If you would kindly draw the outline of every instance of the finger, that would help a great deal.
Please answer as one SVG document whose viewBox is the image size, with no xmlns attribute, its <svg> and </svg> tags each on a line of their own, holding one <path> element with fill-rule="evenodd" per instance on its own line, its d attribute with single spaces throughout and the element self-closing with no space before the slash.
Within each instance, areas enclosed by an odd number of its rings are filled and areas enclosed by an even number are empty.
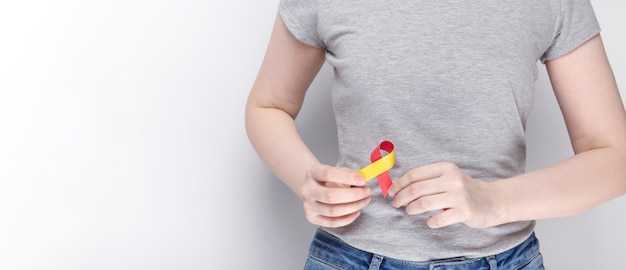
<svg viewBox="0 0 626 270">
<path fill-rule="evenodd" d="M 350 224 L 354 222 L 360 215 L 362 211 L 358 211 L 344 216 L 338 217 L 327 217 L 318 215 L 307 218 L 310 223 L 321 226 L 325 227 L 334 228 L 342 227 Z"/>
<path fill-rule="evenodd" d="M 366 182 L 363 176 L 362 176 L 355 171 L 345 168 L 339 168 L 326 165 L 319 165 L 309 170 L 311 178 L 317 181 L 324 182 L 329 182 L 347 186 L 364 186 Z"/>
<path fill-rule="evenodd" d="M 420 197 L 420 198 L 411 202 L 406 206 L 405 211 L 410 215 L 418 215 L 430 211 L 440 210 L 452 207 L 448 197 L 446 193 L 441 193 L 437 194 Z"/>
<path fill-rule="evenodd" d="M 362 187 L 346 187 L 332 188 L 320 186 L 312 193 L 307 196 L 308 200 L 322 203 L 332 205 L 342 204 L 355 202 L 371 196 L 371 190 L 368 186 Z"/>
<path fill-rule="evenodd" d="M 435 163 L 415 168 L 410 170 L 397 180 L 393 183 L 389 190 L 389 195 L 394 196 L 399 192 L 414 183 L 426 180 L 431 179 L 437 178 L 443 175 L 444 171 L 442 167 L 443 163 Z"/>
<path fill-rule="evenodd" d="M 323 184 L 327 187 L 332 188 L 344 188 L 351 187 L 350 185 L 342 184 L 331 182 L 326 182 Z"/>
<path fill-rule="evenodd" d="M 431 217 L 427 219 L 427 226 L 434 229 L 445 227 L 453 224 L 462 222 L 462 216 L 458 210 L 452 208 L 442 211 L 442 212 Z"/>
<path fill-rule="evenodd" d="M 420 182 L 416 182 L 403 189 L 398 193 L 396 195 L 391 204 L 396 208 L 404 206 L 424 196 L 432 195 L 442 193 L 446 191 L 444 184 L 444 181 L 440 181 L 440 178 L 425 180 Z"/>
<path fill-rule="evenodd" d="M 332 205 L 326 204 L 320 202 L 316 202 L 311 205 L 311 211 L 318 213 L 318 215 L 326 217 L 340 217 L 348 215 L 359 211 L 370 203 L 372 197 L 369 197 L 353 202 L 342 204 L 336 204 Z"/>
</svg>

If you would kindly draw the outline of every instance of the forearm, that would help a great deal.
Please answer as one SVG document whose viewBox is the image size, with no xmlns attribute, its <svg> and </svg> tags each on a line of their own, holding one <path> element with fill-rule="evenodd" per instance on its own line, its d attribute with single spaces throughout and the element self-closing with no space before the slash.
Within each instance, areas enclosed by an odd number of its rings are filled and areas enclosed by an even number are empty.
<svg viewBox="0 0 626 270">
<path fill-rule="evenodd" d="M 300 197 L 300 189 L 305 180 L 307 169 L 320 162 L 318 160 L 301 139 L 295 121 L 289 114 L 282 110 L 274 108 L 253 107 L 246 110 L 246 127 L 249 139 L 253 146 L 259 156 L 273 173 L 280 179 L 295 193 Z"/>
<path fill-rule="evenodd" d="M 623 149 L 607 148 L 599 148 L 580 153 L 562 162 L 549 167 L 493 183 L 493 194 L 496 194 L 499 211 L 498 215 L 503 219 L 501 223 L 525 220 L 533 220 L 568 216 L 580 213 L 626 193 L 626 153 Z"/>
<path fill-rule="evenodd" d="M 600 36 L 598 35 L 570 53 L 557 59 L 546 62 L 552 85 L 566 124 L 573 149 L 576 155 L 560 163 L 546 168 L 494 183 L 496 196 L 501 196 L 496 200 L 502 203 L 501 214 L 506 216 L 505 221 L 532 220 L 568 216 L 580 213 L 626 193 L 626 113 Z"/>
</svg>

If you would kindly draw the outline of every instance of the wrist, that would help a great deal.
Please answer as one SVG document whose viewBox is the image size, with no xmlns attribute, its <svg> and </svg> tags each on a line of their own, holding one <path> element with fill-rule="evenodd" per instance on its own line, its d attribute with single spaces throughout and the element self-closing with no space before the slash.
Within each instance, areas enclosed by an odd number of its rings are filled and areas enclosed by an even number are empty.
<svg viewBox="0 0 626 270">
<path fill-rule="evenodd" d="M 492 195 L 490 203 L 491 205 L 491 214 L 492 218 L 490 227 L 512 222 L 511 213 L 510 202 L 514 200 L 513 196 L 509 193 L 507 189 L 506 180 L 499 180 L 492 182 L 488 182 L 488 192 Z"/>
</svg>

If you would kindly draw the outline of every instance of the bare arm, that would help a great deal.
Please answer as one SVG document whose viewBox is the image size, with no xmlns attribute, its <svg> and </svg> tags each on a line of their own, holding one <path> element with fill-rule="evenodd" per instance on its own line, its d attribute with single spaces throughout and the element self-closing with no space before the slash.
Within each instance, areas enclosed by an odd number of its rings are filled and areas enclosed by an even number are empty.
<svg viewBox="0 0 626 270">
<path fill-rule="evenodd" d="M 537 219 L 566 216 L 580 213 L 626 193 L 626 116 L 619 92 L 599 34 L 574 51 L 560 58 L 546 62 L 547 68 L 553 88 L 565 120 L 575 155 L 571 158 L 553 166 L 532 172 L 504 181 L 497 182 L 499 187 L 508 199 L 504 199 L 506 221 Z"/>
<path fill-rule="evenodd" d="M 308 46 L 295 39 L 287 29 L 281 18 L 277 16 L 266 54 L 256 80 L 250 92 L 246 107 L 246 127 L 250 141 L 261 158 L 265 161 L 269 168 L 295 192 L 299 195 L 299 190 L 303 183 L 305 170 L 319 162 L 303 142 L 299 134 L 294 120 L 301 108 L 307 89 L 319 71 L 325 59 L 325 50 Z"/>
<path fill-rule="evenodd" d="M 320 164 L 318 160 L 304 143 L 298 132 L 295 119 L 303 103 L 307 89 L 319 71 L 325 59 L 325 50 L 309 46 L 299 41 L 289 32 L 280 16 L 277 16 L 266 54 L 256 80 L 251 90 L 246 107 L 246 128 L 250 141 L 260 157 L 275 175 L 294 191 L 303 201 L 307 219 L 312 223 L 329 227 L 339 227 L 353 222 L 360 214 L 360 210 L 369 203 L 371 191 L 365 184 L 365 180 L 353 170 Z"/>
<path fill-rule="evenodd" d="M 440 209 L 445 209 L 428 220 L 428 225 L 437 228 L 460 222 L 474 228 L 483 228 L 516 221 L 552 218 L 573 215 L 585 211 L 626 193 L 626 115 L 613 74 L 602 43 L 602 38 L 598 35 L 570 53 L 546 63 L 551 81 L 568 129 L 575 155 L 555 165 L 511 178 L 493 182 L 483 182 L 472 178 L 452 163 L 438 163 L 412 169 L 394 183 L 388 193 L 395 197 L 393 203 L 395 207 L 405 206 L 408 213 L 414 215 Z"/>
</svg>

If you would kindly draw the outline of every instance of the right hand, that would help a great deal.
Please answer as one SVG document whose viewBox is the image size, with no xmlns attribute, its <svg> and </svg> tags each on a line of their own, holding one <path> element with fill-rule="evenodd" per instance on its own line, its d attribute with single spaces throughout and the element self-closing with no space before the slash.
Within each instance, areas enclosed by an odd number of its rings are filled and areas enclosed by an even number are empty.
<svg viewBox="0 0 626 270">
<path fill-rule="evenodd" d="M 345 168 L 339 168 L 321 164 L 316 164 L 307 170 L 306 176 L 306 180 L 300 190 L 300 196 L 303 200 L 306 217 L 309 222 L 316 225 L 335 228 L 345 226 L 350 224 L 361 214 L 361 209 L 367 205 L 371 200 L 371 189 L 365 185 L 365 179 L 355 171 Z"/>
</svg>

